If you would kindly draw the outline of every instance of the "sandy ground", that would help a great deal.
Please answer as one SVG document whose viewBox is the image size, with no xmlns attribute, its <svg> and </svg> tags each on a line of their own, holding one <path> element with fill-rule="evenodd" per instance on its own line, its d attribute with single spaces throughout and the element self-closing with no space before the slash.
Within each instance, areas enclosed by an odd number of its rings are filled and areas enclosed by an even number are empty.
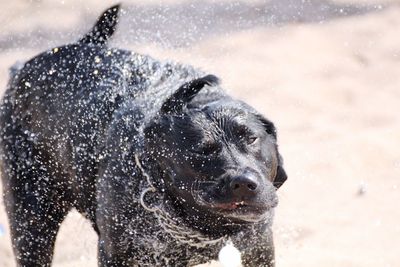
<svg viewBox="0 0 400 267">
<path fill-rule="evenodd" d="M 400 88 L 400 1 L 305 1 L 299 6 L 293 5 L 302 1 L 266 1 L 246 1 L 251 10 L 245 15 L 253 19 L 251 25 L 230 24 L 236 17 L 221 15 L 224 20 L 198 32 L 183 42 L 168 36 L 157 39 L 128 38 L 119 31 L 113 44 L 162 58 L 171 58 L 201 67 L 220 76 L 225 87 L 234 95 L 248 102 L 274 121 L 278 129 L 280 147 L 290 179 L 279 191 L 280 200 L 274 225 L 278 267 L 340 267 L 400 266 Z M 17 59 L 26 59 L 49 47 L 77 39 L 92 23 L 94 18 L 109 4 L 97 1 L 31 1 L 15 0 L 2 3 L 0 30 L 0 88 L 5 88 L 8 67 Z M 71 213 L 63 224 L 57 240 L 54 266 L 96 266 L 96 237 L 85 220 L 78 213 Z M 14 266 L 7 221 L 3 206 L 0 200 L 0 267 Z M 260 23 L 252 12 L 252 5 L 267 6 L 271 12 Z M 143 18 L 132 20 L 135 1 L 127 2 L 126 21 L 138 26 Z M 185 1 L 165 1 L 171 9 L 189 4 Z M 158 1 L 148 1 L 142 8 L 158 6 Z M 215 1 L 195 2 L 217 8 Z"/>
</svg>

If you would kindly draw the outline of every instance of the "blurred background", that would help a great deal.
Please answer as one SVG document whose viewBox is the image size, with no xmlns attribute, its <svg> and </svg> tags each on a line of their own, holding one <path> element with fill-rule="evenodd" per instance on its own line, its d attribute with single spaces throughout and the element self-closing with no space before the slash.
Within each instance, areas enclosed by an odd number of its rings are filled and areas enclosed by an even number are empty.
<svg viewBox="0 0 400 267">
<path fill-rule="evenodd" d="M 277 267 L 339 267 L 400 266 L 400 10 L 400 0 L 299 0 L 187 1 L 181 0 L 153 1 L 127 0 L 122 2 L 123 10 L 119 27 L 110 45 L 140 52 L 161 59 L 171 59 L 199 67 L 208 72 L 218 74 L 228 92 L 252 105 L 274 122 L 278 129 L 279 142 L 289 179 L 279 190 L 280 201 L 274 225 L 277 262 Z M 116 2 L 88 0 L 0 0 L 0 91 L 4 92 L 8 77 L 8 68 L 17 60 L 24 61 L 47 49 L 77 40 L 90 29 L 102 11 Z M 96 266 L 96 236 L 84 218 L 74 211 L 65 219 L 57 239 L 54 266 Z M 2 198 L 0 204 L 0 266 L 7 267 L 15 266 L 11 246 L 7 219 Z"/>
</svg>

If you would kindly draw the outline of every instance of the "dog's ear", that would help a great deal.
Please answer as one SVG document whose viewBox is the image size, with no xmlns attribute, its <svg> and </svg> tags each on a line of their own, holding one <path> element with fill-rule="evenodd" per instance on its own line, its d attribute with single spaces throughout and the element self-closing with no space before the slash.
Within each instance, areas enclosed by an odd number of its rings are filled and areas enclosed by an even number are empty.
<svg viewBox="0 0 400 267">
<path fill-rule="evenodd" d="M 278 165 L 277 169 L 277 173 L 273 183 L 274 187 L 278 189 L 287 179 L 288 178 L 286 173 L 284 169 L 283 168 L 283 164 L 281 156 L 279 155 Z"/>
<path fill-rule="evenodd" d="M 276 147 L 276 152 L 278 155 L 278 162 L 277 173 L 273 183 L 274 187 L 278 189 L 287 179 L 288 178 L 286 173 L 283 167 L 283 160 L 281 156 L 278 151 L 278 147 Z M 277 134 L 276 129 L 273 123 L 261 115 L 257 114 L 258 119 L 260 120 L 265 129 L 267 133 L 271 135 L 277 140 Z"/>
<path fill-rule="evenodd" d="M 216 76 L 212 75 L 208 75 L 201 78 L 195 79 L 184 84 L 169 98 L 165 101 L 161 108 L 161 112 L 166 113 L 180 113 L 183 109 L 200 91 L 202 89 L 207 85 L 212 86 L 219 84 L 219 80 Z"/>
<path fill-rule="evenodd" d="M 260 114 L 256 114 L 259 120 L 262 124 L 265 129 L 266 132 L 271 135 L 275 138 L 275 141 L 277 138 L 277 134 L 276 129 L 273 123 L 261 115 Z"/>
</svg>

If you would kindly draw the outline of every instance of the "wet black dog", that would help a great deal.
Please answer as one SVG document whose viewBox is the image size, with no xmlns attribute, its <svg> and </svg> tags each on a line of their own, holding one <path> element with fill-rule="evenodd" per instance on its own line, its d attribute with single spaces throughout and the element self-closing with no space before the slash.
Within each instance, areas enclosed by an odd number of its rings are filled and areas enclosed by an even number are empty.
<svg viewBox="0 0 400 267">
<path fill-rule="evenodd" d="M 186 266 L 209 261 L 216 258 L 220 249 L 229 241 L 241 251 L 243 264 L 247 266 L 274 266 L 274 256 L 271 229 L 273 210 L 277 203 L 276 190 L 287 178 L 277 148 L 275 128 L 273 124 L 243 102 L 233 99 L 221 89 L 215 76 L 205 74 L 189 66 L 167 62 L 160 62 L 146 56 L 106 46 L 107 39 L 114 33 L 119 6 L 115 6 L 106 11 L 100 18 L 93 30 L 77 43 L 56 48 L 40 54 L 13 71 L 1 108 L 1 167 L 6 207 L 10 222 L 14 252 L 19 266 L 47 266 L 51 264 L 54 243 L 59 226 L 70 209 L 74 207 L 90 219 L 99 236 L 99 266 Z"/>
</svg>

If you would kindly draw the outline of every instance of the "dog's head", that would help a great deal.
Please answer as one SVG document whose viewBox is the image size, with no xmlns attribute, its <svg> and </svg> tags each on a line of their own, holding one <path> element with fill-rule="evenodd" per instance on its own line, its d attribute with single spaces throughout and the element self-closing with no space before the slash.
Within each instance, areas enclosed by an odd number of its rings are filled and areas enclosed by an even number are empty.
<svg viewBox="0 0 400 267">
<path fill-rule="evenodd" d="M 163 104 L 159 117 L 145 129 L 147 150 L 152 152 L 152 157 L 156 160 L 162 171 L 162 178 L 166 188 L 166 193 L 179 200 L 182 206 L 192 214 L 199 216 L 205 213 L 210 214 L 241 223 L 262 221 L 268 212 L 277 205 L 276 189 L 280 187 L 287 178 L 286 174 L 282 166 L 282 160 L 279 154 L 276 141 L 276 133 L 274 125 L 246 104 L 229 98 L 212 101 L 191 101 L 204 86 L 217 86 L 218 80 L 215 76 L 209 75 L 202 78 L 196 79 L 183 85 Z"/>
</svg>

